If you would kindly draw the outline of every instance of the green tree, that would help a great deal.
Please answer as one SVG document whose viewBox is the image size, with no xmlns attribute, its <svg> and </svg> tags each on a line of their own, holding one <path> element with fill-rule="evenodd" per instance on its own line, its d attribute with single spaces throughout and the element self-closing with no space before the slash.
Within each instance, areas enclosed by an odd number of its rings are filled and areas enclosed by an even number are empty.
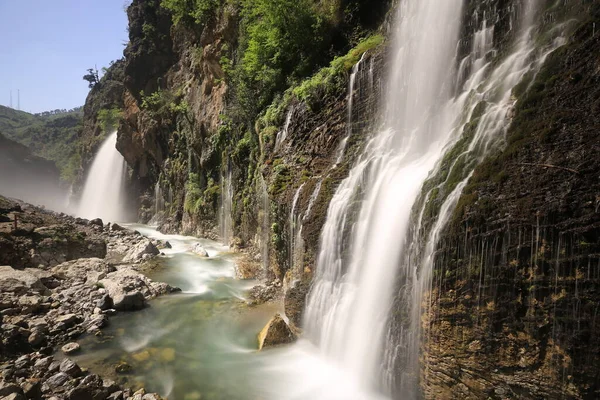
<svg viewBox="0 0 600 400">
<path fill-rule="evenodd" d="M 83 76 L 83 79 L 87 81 L 88 82 L 88 86 L 90 89 L 94 87 L 99 81 L 99 77 L 97 68 L 89 68 L 87 71 L 89 72 Z"/>
</svg>

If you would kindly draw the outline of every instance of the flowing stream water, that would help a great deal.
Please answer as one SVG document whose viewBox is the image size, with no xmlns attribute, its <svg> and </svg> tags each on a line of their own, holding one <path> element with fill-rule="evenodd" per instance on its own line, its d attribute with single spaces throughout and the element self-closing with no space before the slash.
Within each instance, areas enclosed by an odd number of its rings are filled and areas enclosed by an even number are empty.
<svg viewBox="0 0 600 400">
<path fill-rule="evenodd" d="M 124 187 L 126 168 L 126 163 L 123 157 L 116 148 L 117 136 L 116 131 L 109 135 L 105 141 L 100 147 L 98 152 L 95 157 L 86 180 L 82 196 L 79 204 L 78 215 L 87 219 L 101 218 L 106 222 L 124 221 L 128 218 L 124 211 L 126 202 Z"/>
<path fill-rule="evenodd" d="M 87 336 L 81 341 L 82 353 L 74 357 L 77 362 L 95 372 L 135 387 L 143 386 L 149 391 L 155 391 L 172 399 L 203 400 L 208 399 L 217 400 L 256 399 L 260 388 L 257 372 L 268 361 L 257 353 L 257 334 L 277 310 L 271 305 L 249 308 L 243 300 L 244 293 L 257 282 L 235 280 L 235 255 L 224 246 L 213 241 L 176 235 L 164 235 L 147 226 L 126 224 L 128 228 L 137 230 L 148 237 L 169 241 L 173 248 L 163 250 L 165 256 L 160 256 L 158 266 L 146 274 L 154 280 L 166 282 L 182 289 L 182 293 L 165 296 L 151 301 L 149 307 L 141 311 L 129 313 L 120 313 L 112 319 L 101 337 Z M 209 258 L 198 256 L 189 250 L 198 242 L 209 253 Z M 117 374 L 114 367 L 123 361 L 133 367 L 127 374 Z"/>
</svg>

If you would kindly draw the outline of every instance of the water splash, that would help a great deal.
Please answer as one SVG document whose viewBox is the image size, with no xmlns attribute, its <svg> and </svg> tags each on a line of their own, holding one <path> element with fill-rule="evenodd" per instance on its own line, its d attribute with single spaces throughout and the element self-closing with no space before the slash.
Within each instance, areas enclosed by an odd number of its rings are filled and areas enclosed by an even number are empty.
<svg viewBox="0 0 600 400">
<path fill-rule="evenodd" d="M 126 163 L 123 157 L 116 149 L 117 137 L 116 131 L 109 135 L 98 151 L 91 166 L 84 188 L 79 207 L 78 215 L 87 219 L 101 218 L 105 221 L 123 221 L 127 220 L 126 207 L 126 200 L 124 184 L 126 180 Z"/>
</svg>

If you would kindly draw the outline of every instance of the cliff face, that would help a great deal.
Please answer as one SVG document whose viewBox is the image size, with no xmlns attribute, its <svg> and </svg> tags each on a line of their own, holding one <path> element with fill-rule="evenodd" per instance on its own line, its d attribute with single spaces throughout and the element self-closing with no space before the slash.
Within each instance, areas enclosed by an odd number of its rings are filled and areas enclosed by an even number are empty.
<svg viewBox="0 0 600 400">
<path fill-rule="evenodd" d="M 123 111 L 117 146 L 133 170 L 140 196 L 140 219 L 147 222 L 151 217 L 166 231 L 176 231 L 221 239 L 251 254 L 260 265 L 242 274 L 275 278 L 285 281 L 286 290 L 295 289 L 287 305 L 295 310 L 293 320 L 299 324 L 303 302 L 311 277 L 320 231 L 325 219 L 328 205 L 338 182 L 344 178 L 367 133 L 380 96 L 380 81 L 383 73 L 382 38 L 378 36 L 348 52 L 351 45 L 332 44 L 342 56 L 336 67 L 326 68 L 315 74 L 316 78 L 294 83 L 284 96 L 278 96 L 268 108 L 250 116 L 248 110 L 255 108 L 241 102 L 241 85 L 231 71 L 238 63 L 245 39 L 243 10 L 234 3 L 219 7 L 203 28 L 185 22 L 171 23 L 172 14 L 155 1 L 134 1 L 129 8 L 130 42 L 125 52 Z M 350 1 L 356 11 L 332 28 L 337 42 L 353 42 L 343 34 L 346 25 L 353 24 L 367 32 L 381 24 L 389 4 L 383 1 L 370 9 L 360 1 Z M 355 82 L 350 114 L 347 90 L 353 66 L 364 57 L 353 78 Z M 299 87 L 309 87 L 309 91 L 301 92 Z"/>
<path fill-rule="evenodd" d="M 578 11 L 578 26 L 568 38 L 568 43 L 549 56 L 538 75 L 518 101 L 503 149 L 492 154 L 475 170 L 441 239 L 436 255 L 432 288 L 425 301 L 429 304 L 423 324 L 421 383 L 425 398 L 598 398 L 600 394 L 599 378 L 600 348 L 598 305 L 600 282 L 600 183 L 598 179 L 600 140 L 600 91 L 600 38 L 593 28 L 599 24 L 600 10 L 597 4 L 572 4 Z"/>
</svg>

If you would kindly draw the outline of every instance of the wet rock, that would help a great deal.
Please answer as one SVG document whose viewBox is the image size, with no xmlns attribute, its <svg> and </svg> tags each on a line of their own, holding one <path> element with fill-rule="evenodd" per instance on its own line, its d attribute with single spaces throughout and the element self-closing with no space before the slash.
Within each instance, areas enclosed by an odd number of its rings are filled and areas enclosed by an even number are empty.
<svg viewBox="0 0 600 400">
<path fill-rule="evenodd" d="M 264 349 L 262 348 L 276 346 L 293 342 L 296 338 L 292 331 L 280 314 L 276 314 L 267 324 L 259 334 L 258 339 L 259 350 Z"/>
<path fill-rule="evenodd" d="M 285 315 L 289 317 L 290 323 L 297 327 L 300 326 L 304 308 L 305 310 L 306 297 L 310 288 L 310 283 L 306 282 L 301 282 L 291 288 L 286 292 L 284 300 Z"/>
<path fill-rule="evenodd" d="M 109 295 L 107 294 L 106 294 L 102 296 L 102 298 L 96 301 L 96 307 L 98 307 L 101 311 L 107 310 L 113 307 L 113 302 Z"/>
<path fill-rule="evenodd" d="M 64 359 L 60 364 L 60 368 L 59 366 L 60 371 L 72 377 L 76 377 L 80 376 L 82 372 L 79 366 L 73 361 L 69 359 Z"/>
<path fill-rule="evenodd" d="M 133 263 L 142 260 L 145 255 L 155 256 L 159 254 L 160 252 L 154 244 L 150 240 L 146 239 L 143 239 L 130 248 L 124 257 L 122 261 L 125 263 Z"/>
<path fill-rule="evenodd" d="M 123 391 L 117 391 L 115 392 L 110 394 L 107 399 L 110 400 L 122 400 L 123 398 Z"/>
<path fill-rule="evenodd" d="M 90 226 L 91 225 L 102 227 L 104 226 L 102 219 L 98 218 L 96 218 L 89 221 Z"/>
<path fill-rule="evenodd" d="M 126 230 L 126 228 L 124 228 L 119 225 L 115 223 L 112 223 L 110 226 L 110 230 L 113 231 L 118 232 Z"/>
<path fill-rule="evenodd" d="M 65 354 L 72 354 L 79 351 L 80 350 L 80 346 L 79 344 L 75 342 L 72 342 L 62 346 L 61 351 Z"/>
<path fill-rule="evenodd" d="M 132 371 L 132 367 L 127 363 L 123 361 L 122 361 L 115 365 L 115 372 L 124 374 Z"/>
<path fill-rule="evenodd" d="M 59 317 L 55 320 L 56 324 L 56 329 L 63 330 L 65 330 L 72 326 L 77 322 L 78 318 L 78 316 L 74 314 L 67 314 Z"/>
<path fill-rule="evenodd" d="M 38 371 L 47 371 L 53 361 L 53 357 L 52 356 L 48 356 L 48 357 L 43 358 L 36 361 L 34 365 L 34 369 Z"/>
<path fill-rule="evenodd" d="M 149 393 L 142 396 L 142 400 L 161 400 L 160 396 L 158 394 L 154 393 Z"/>
<path fill-rule="evenodd" d="M 22 389 L 17 385 L 13 383 L 4 382 L 0 382 L 0 397 L 5 397 L 15 393 L 22 393 Z"/>
<path fill-rule="evenodd" d="M 54 389 L 55 389 L 62 386 L 67 382 L 70 380 L 70 376 L 63 372 L 60 372 L 50 377 L 45 383 L 49 388 Z"/>
<path fill-rule="evenodd" d="M 48 288 L 44 286 L 38 278 L 28 272 L 16 270 L 9 266 L 0 266 L 0 293 L 5 293 L 24 294 L 30 291 L 44 294 L 48 293 Z"/>
<path fill-rule="evenodd" d="M 92 400 L 94 399 L 93 394 L 93 390 L 89 387 L 80 385 L 73 389 L 68 392 L 66 398 L 69 400 Z"/>
<path fill-rule="evenodd" d="M 39 379 L 29 379 L 22 384 L 21 387 L 26 398 L 32 400 L 37 399 L 41 399 L 42 396 L 41 383 Z"/>
<path fill-rule="evenodd" d="M 28 338 L 28 342 L 31 346 L 36 347 L 38 347 L 42 345 L 46 342 L 46 337 L 41 331 L 37 330 L 31 333 Z"/>
<path fill-rule="evenodd" d="M 2 398 L 2 400 L 25 400 L 25 398 L 23 394 L 19 393 L 13 393 L 9 395 Z"/>
<path fill-rule="evenodd" d="M 200 243 L 196 243 L 191 247 L 191 251 L 196 254 L 203 257 L 209 257 L 209 256 L 208 252 L 204 249 Z"/>
</svg>

